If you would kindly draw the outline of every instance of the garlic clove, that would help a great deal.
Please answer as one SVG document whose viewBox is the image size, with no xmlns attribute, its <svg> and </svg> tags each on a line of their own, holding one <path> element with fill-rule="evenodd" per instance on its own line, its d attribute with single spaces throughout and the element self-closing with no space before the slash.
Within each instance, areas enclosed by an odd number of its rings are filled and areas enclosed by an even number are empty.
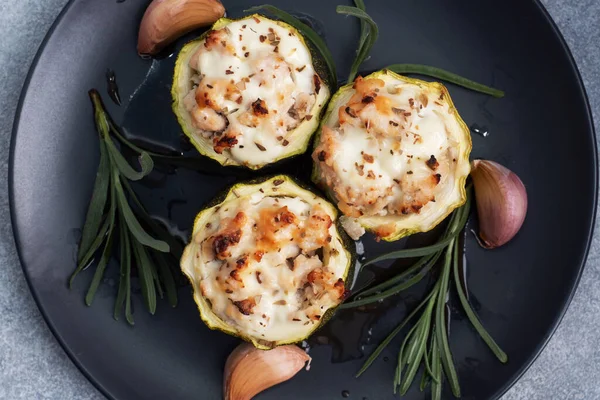
<svg viewBox="0 0 600 400">
<path fill-rule="evenodd" d="M 479 237 L 483 246 L 490 249 L 502 246 L 513 238 L 520 229 L 526 217 L 528 201 L 525 187 L 522 181 L 514 172 L 495 162 L 487 160 L 475 160 L 472 164 L 471 176 L 473 180 L 479 220 Z"/>
<path fill-rule="evenodd" d="M 283 345 L 270 350 L 261 350 L 248 343 L 243 343 L 236 348 L 227 359 L 224 372 L 224 400 L 249 400 L 259 393 L 273 386 L 292 378 L 303 366 L 312 359 L 307 353 L 295 345 Z"/>
<path fill-rule="evenodd" d="M 195 29 L 211 25 L 224 15 L 225 9 L 219 0 L 153 0 L 146 10 L 141 22 L 138 37 L 138 53 L 142 55 L 153 55 L 159 52 L 162 48 L 181 36 Z"/>
</svg>

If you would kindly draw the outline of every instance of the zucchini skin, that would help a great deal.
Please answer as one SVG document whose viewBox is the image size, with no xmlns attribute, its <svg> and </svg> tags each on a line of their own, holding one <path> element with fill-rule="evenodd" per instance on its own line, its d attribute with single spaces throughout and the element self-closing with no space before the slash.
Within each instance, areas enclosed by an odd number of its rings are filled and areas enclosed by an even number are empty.
<svg viewBox="0 0 600 400">
<path fill-rule="evenodd" d="M 173 83 L 171 88 L 172 102 L 172 109 L 184 134 L 189 138 L 191 142 L 200 154 L 213 160 L 225 167 L 233 167 L 257 171 L 270 166 L 277 166 L 283 161 L 304 154 L 310 147 L 311 139 L 319 128 L 319 124 L 330 98 L 330 85 L 327 70 L 318 53 L 295 28 L 281 21 L 268 18 L 259 14 L 254 14 L 234 20 L 227 18 L 221 18 L 199 37 L 185 44 L 178 54 L 174 70 Z M 210 31 L 220 29 L 233 22 L 253 18 L 259 18 L 276 23 L 295 33 L 303 44 L 309 49 L 311 56 L 311 62 L 316 73 L 320 78 L 322 87 L 326 89 L 327 95 L 322 99 L 323 104 L 318 110 L 318 115 L 314 115 L 312 121 L 303 121 L 297 129 L 307 130 L 303 135 L 303 144 L 295 150 L 283 154 L 277 159 L 262 165 L 242 164 L 232 159 L 213 152 L 212 146 L 204 146 L 197 142 L 191 129 L 187 117 L 182 110 L 182 100 L 180 84 L 180 76 L 187 67 L 187 61 L 195 51 L 197 46 L 204 40 Z M 318 94 L 317 101 L 321 101 Z"/>
<path fill-rule="evenodd" d="M 203 206 L 195 218 L 193 232 L 189 242 L 192 242 L 197 226 L 202 223 L 203 216 L 229 199 L 235 190 L 244 187 L 264 184 L 270 181 L 282 180 L 293 184 L 309 192 L 331 207 L 335 212 L 335 226 L 343 247 L 347 254 L 348 264 L 345 269 L 344 283 L 347 289 L 353 282 L 356 260 L 355 242 L 348 236 L 342 227 L 338 217 L 338 211 L 333 205 L 324 199 L 309 186 L 288 175 L 271 175 L 233 184 L 228 188 L 222 191 L 210 201 Z M 194 290 L 194 295 L 200 314 L 201 318 L 210 329 L 218 330 L 251 343 L 259 349 L 270 349 L 277 346 L 301 342 L 317 331 L 328 321 L 333 317 L 338 306 L 328 309 L 321 318 L 317 327 L 312 330 L 309 335 L 288 341 L 274 342 L 261 340 L 245 335 L 234 328 L 227 330 L 227 323 L 215 315 L 207 302 L 201 295 L 196 293 L 194 278 L 187 274 L 183 265 L 194 254 L 189 254 L 192 250 L 192 245 L 187 245 L 181 260 L 183 273 L 190 281 Z M 286 191 L 277 191 L 278 195 L 286 195 Z M 217 319 L 218 324 L 211 319 Z"/>
<path fill-rule="evenodd" d="M 364 77 L 364 79 L 380 79 L 384 77 L 390 77 L 404 82 L 432 87 L 441 91 L 444 95 L 444 101 L 448 102 L 450 108 L 460 127 L 465 144 L 465 148 L 462 161 L 470 165 L 469 156 L 472 146 L 470 131 L 468 127 L 458 113 L 446 87 L 440 83 L 436 82 L 429 82 L 407 77 L 397 74 L 392 71 L 384 69 L 379 71 L 374 72 L 369 75 Z M 378 238 L 389 242 L 396 241 L 400 239 L 417 233 L 426 232 L 434 228 L 440 223 L 455 209 L 463 204 L 466 200 L 466 181 L 469 174 L 470 167 L 469 165 L 465 174 L 459 176 L 456 182 L 460 190 L 460 201 L 454 204 L 450 204 L 446 213 L 433 223 L 426 229 L 412 228 L 404 228 L 398 229 L 390 235 L 380 236 L 376 233 L 377 227 L 361 222 L 362 217 L 357 219 L 358 223 L 368 231 L 376 234 Z M 353 90 L 353 83 L 349 83 L 341 87 L 332 97 L 321 121 L 313 143 L 313 151 L 318 145 L 323 127 L 331 116 L 336 112 L 340 104 L 336 104 L 336 101 L 344 96 L 349 90 Z M 313 168 L 311 174 L 311 181 L 325 193 L 327 197 L 333 204 L 337 204 L 336 194 L 320 180 L 321 172 L 318 163 L 313 162 Z"/>
</svg>

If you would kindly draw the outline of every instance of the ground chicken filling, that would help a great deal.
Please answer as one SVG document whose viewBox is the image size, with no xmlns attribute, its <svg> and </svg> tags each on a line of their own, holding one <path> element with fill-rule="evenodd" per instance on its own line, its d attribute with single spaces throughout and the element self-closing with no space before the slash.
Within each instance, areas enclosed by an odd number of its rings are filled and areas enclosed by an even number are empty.
<svg viewBox="0 0 600 400">
<path fill-rule="evenodd" d="M 339 304 L 343 299 L 345 292 L 344 279 L 347 265 L 346 256 L 331 217 L 319 204 L 310 205 L 305 201 L 295 197 L 269 197 L 242 199 L 234 206 L 222 205 L 209 220 L 204 229 L 193 238 L 197 246 L 196 261 L 200 261 L 201 279 L 200 287 L 203 297 L 209 300 L 213 311 L 217 316 L 241 332 L 264 341 L 279 341 L 306 335 L 318 325 L 327 310 Z"/>
<path fill-rule="evenodd" d="M 452 177 L 455 171 L 458 154 L 456 141 L 449 133 L 445 121 L 451 110 L 444 98 L 444 93 L 427 90 L 416 84 L 378 79 L 363 79 L 359 77 L 355 82 L 351 96 L 336 111 L 336 118 L 323 126 L 321 135 L 313 154 L 314 161 L 318 164 L 319 178 L 335 197 L 339 208 L 345 215 L 354 218 L 377 216 L 419 214 L 423 208 L 444 196 L 454 185 Z"/>
<path fill-rule="evenodd" d="M 297 35 L 272 21 L 261 18 L 249 18 L 232 22 L 221 29 L 210 31 L 187 63 L 193 72 L 191 76 L 191 89 L 184 99 L 185 109 L 189 112 L 196 139 L 209 142 L 217 154 L 223 154 L 241 164 L 260 164 L 275 161 L 296 139 L 291 133 L 304 122 L 319 117 L 312 114 L 318 101 L 320 107 L 324 101 L 319 94 L 322 89 L 322 81 L 314 70 L 309 51 Z"/>
</svg>

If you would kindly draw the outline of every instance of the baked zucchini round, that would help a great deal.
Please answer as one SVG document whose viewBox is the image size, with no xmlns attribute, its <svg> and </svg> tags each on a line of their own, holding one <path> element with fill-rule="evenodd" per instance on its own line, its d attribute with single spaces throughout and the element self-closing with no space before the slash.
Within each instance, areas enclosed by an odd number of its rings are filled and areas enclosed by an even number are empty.
<svg viewBox="0 0 600 400">
<path fill-rule="evenodd" d="M 357 240 L 367 229 L 383 240 L 393 241 L 408 235 L 432 229 L 456 208 L 463 204 L 466 198 L 465 183 L 470 171 L 469 156 L 471 148 L 471 136 L 468 128 L 457 112 L 446 88 L 441 84 L 404 77 L 384 69 L 339 89 L 330 102 L 315 141 L 313 181 L 324 189 L 343 213 L 343 224 L 350 236 Z"/>
<path fill-rule="evenodd" d="M 253 15 L 237 20 L 220 18 L 207 33 L 183 47 L 177 59 L 172 87 L 173 109 L 183 130 L 200 153 L 226 166 L 243 166 L 254 170 L 306 151 L 311 137 L 318 126 L 321 112 L 326 105 L 330 92 L 325 81 L 316 70 L 310 50 L 300 33 L 290 25 L 258 15 Z"/>
<path fill-rule="evenodd" d="M 192 283 L 195 298 L 202 320 L 212 329 L 217 329 L 253 343 L 256 347 L 266 349 L 279 345 L 302 341 L 329 319 L 335 307 L 343 301 L 354 261 L 350 248 L 353 244 L 337 224 L 337 211 L 334 206 L 312 192 L 301 187 L 288 176 L 279 175 L 258 181 L 235 184 L 228 192 L 198 214 L 195 221 L 191 241 L 184 251 L 181 261 L 182 270 Z"/>
</svg>

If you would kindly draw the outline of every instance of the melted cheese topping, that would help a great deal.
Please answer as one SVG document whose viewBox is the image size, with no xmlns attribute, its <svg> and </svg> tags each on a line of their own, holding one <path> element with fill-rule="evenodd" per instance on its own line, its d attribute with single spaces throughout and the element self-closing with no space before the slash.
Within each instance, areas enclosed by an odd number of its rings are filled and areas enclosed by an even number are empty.
<svg viewBox="0 0 600 400">
<path fill-rule="evenodd" d="M 447 93 L 438 88 L 395 79 L 385 75 L 380 79 L 357 79 L 353 87 L 341 95 L 330 108 L 332 114 L 323 126 L 319 141 L 313 154 L 314 161 L 318 164 L 319 178 L 331 191 L 344 215 L 354 218 L 404 216 L 419 214 L 455 196 L 457 189 L 455 181 L 457 170 L 462 174 L 462 166 L 457 168 L 461 147 L 459 143 L 462 132 L 453 107 L 446 100 Z M 391 233 L 382 228 L 378 235 L 385 236 Z M 353 237 L 360 236 L 363 232 L 358 231 Z"/>
<path fill-rule="evenodd" d="M 197 232 L 193 239 L 195 249 L 194 267 L 199 274 L 201 295 L 210 301 L 212 312 L 236 330 L 259 340 L 269 342 L 294 341 L 308 336 L 318 325 L 325 312 L 341 302 L 345 291 L 344 282 L 348 260 L 334 224 L 321 199 L 311 195 L 310 204 L 300 197 L 266 196 L 259 192 L 250 196 L 237 198 L 223 204 L 212 212 L 205 220 L 204 229 Z"/>
<path fill-rule="evenodd" d="M 189 66 L 193 72 L 190 76 L 193 86 L 183 101 L 192 123 L 196 141 L 207 141 L 217 154 L 222 154 L 241 165 L 263 165 L 277 160 L 295 147 L 295 141 L 306 141 L 307 137 L 295 137 L 292 132 L 303 123 L 316 119 L 328 96 L 328 90 L 314 70 L 309 49 L 293 29 L 262 17 L 251 17 L 232 22 L 220 29 L 210 31 L 189 60 Z M 310 135 L 314 128 L 304 134 Z"/>
</svg>

